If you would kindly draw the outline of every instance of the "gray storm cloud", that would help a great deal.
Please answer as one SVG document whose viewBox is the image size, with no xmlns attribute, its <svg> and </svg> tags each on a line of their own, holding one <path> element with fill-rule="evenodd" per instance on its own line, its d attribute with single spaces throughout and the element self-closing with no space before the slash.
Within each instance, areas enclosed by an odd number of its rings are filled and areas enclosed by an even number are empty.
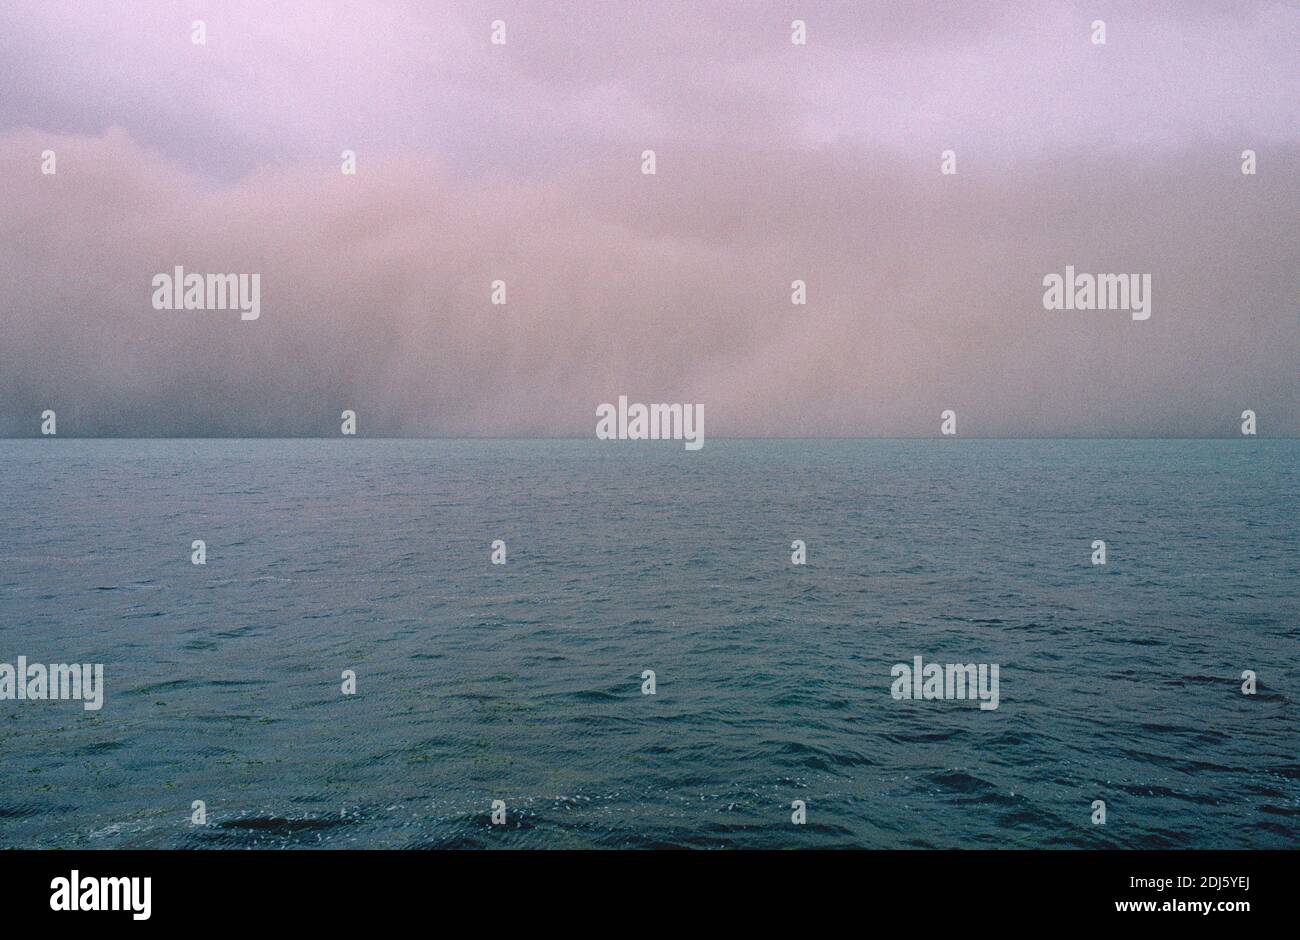
<svg viewBox="0 0 1300 940">
<path fill-rule="evenodd" d="M 363 435 L 593 435 L 596 404 L 618 399 L 703 402 L 710 435 L 934 435 L 943 409 L 957 410 L 963 436 L 1096 435 L 1235 436 L 1241 410 L 1257 410 L 1264 436 L 1297 434 L 1296 342 L 1300 147 L 1294 129 L 1296 23 L 1277 5 L 1117 8 L 1106 48 L 1087 43 L 1088 14 L 1062 4 L 1033 5 L 1034 16 L 1010 17 L 1000 5 L 964 4 L 946 17 L 905 3 L 863 20 L 856 5 L 812 5 L 809 48 L 790 47 L 786 5 L 671 5 L 654 12 L 529 4 L 457 11 L 436 23 L 414 3 L 356 22 L 350 6 L 286 4 L 269 13 L 236 4 L 208 15 L 212 63 L 195 67 L 186 16 L 151 7 L 127 24 L 94 6 L 18 4 L 2 13 L 0 131 L 0 435 L 38 434 L 40 411 L 55 408 L 61 435 L 336 435 L 342 409 L 356 409 Z M 1087 272 L 1151 273 L 1152 318 L 1138 323 L 1121 311 L 1044 311 L 1042 277 L 1070 265 Z M 150 279 L 180 264 L 188 271 L 261 274 L 261 319 L 244 323 L 236 311 L 154 310 Z M 488 48 L 485 24 L 505 15 L 511 44 Z M 958 175 L 939 175 L 941 149 L 958 151 Z M 358 150 L 357 175 L 339 173 L 341 149 Z M 640 174 L 640 151 L 657 150 L 658 175 Z M 1258 150 L 1258 175 L 1240 173 L 1240 152 Z M 808 304 L 789 303 L 794 279 L 807 282 Z M 40 174 L 42 151 L 57 152 L 58 174 Z M 491 282 L 506 281 L 508 304 L 490 304 Z"/>
</svg>

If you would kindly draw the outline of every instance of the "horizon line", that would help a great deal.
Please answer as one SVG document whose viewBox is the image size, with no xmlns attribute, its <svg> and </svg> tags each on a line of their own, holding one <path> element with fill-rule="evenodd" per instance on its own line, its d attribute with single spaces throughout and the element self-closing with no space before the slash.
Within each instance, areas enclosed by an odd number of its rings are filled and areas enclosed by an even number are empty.
<svg viewBox="0 0 1300 940">
<path fill-rule="evenodd" d="M 483 435 L 406 436 L 402 435 L 239 435 L 36 435 L 0 436 L 0 441 L 43 440 L 47 439 L 144 441 L 259 440 L 291 441 L 300 440 L 345 440 L 350 439 L 397 441 L 591 441 L 597 443 L 667 444 L 678 443 L 677 439 L 603 441 L 593 436 Z M 750 441 L 875 441 L 970 440 L 993 441 L 1055 441 L 1068 440 L 1091 441 L 1212 441 L 1251 438 L 1258 440 L 1300 440 L 1300 435 L 1285 435 L 1161 436 L 1120 435 L 1112 436 L 1074 435 L 1037 435 L 1020 437 L 940 434 L 900 436 L 874 435 L 752 435 L 710 435 L 709 440 Z"/>
</svg>

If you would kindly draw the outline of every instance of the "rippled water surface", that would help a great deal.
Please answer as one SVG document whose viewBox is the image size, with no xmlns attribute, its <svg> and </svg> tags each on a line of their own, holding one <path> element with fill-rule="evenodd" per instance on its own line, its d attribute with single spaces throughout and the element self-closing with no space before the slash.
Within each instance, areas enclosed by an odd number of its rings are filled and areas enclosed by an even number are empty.
<svg viewBox="0 0 1300 940">
<path fill-rule="evenodd" d="M 1291 847 L 1300 831 L 1296 501 L 1300 441 L 711 441 L 691 454 L 678 444 L 577 441 L 94 441 L 0 441 L 0 661 L 105 663 L 106 704 L 95 713 L 74 702 L 0 701 L 0 846 L 41 847 L 799 847 Z M 890 698 L 891 665 L 925 661 L 1000 663 L 1000 708 Z M 807 541 L 808 566 L 790 565 L 791 540 Z M 507 802 L 507 825 L 488 825 L 492 800 Z M 1107 540 L 1109 564 L 1089 563 L 1094 538 Z M 1259 673 L 1258 695 L 1240 694 L 1243 669 Z M 206 801 L 208 826 L 190 825 L 191 801 Z M 189 563 L 194 538 L 208 543 L 207 566 Z M 490 543 L 505 540 L 509 563 L 490 565 Z M 1107 801 L 1107 825 L 1090 824 L 1092 800 Z M 358 694 L 340 694 L 342 670 L 356 670 Z M 807 801 L 808 825 L 790 824 L 794 799 Z M 642 670 L 656 670 L 657 695 L 641 695 Z"/>
</svg>

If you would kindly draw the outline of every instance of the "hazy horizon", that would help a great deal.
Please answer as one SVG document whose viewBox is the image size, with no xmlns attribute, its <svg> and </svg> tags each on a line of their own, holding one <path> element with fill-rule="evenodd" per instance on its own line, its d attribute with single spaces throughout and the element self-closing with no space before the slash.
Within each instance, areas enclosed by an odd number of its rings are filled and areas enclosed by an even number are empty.
<svg viewBox="0 0 1300 940">
<path fill-rule="evenodd" d="M 1298 19 L 1284 4 L 911 4 L 662 3 L 644 7 L 504 2 L 440 9 L 402 1 L 360 9 L 344 3 L 133 5 L 130 17 L 74 3 L 9 3 L 0 21 L 0 437 L 39 436 L 42 411 L 55 410 L 60 437 L 331 437 L 350 408 L 362 437 L 591 437 L 600 402 L 699 402 L 707 413 L 706 437 L 932 437 L 951 408 L 961 437 L 1234 437 L 1248 408 L 1262 437 L 1300 436 L 1296 366 L 1300 127 L 1296 122 Z M 1042 279 L 1065 271 L 1151 274 L 1151 318 L 1138 322 L 1123 311 L 1045 311 Z M 259 273 L 260 318 L 244 322 L 234 310 L 154 310 L 151 279 L 178 266 L 199 273 Z M 807 45 L 791 44 L 793 18 L 807 21 Z M 806 282 L 807 305 L 791 304 L 792 281 Z M 1106 44 L 1090 42 L 1092 20 L 1106 21 Z M 356 175 L 340 173 L 342 151 L 356 152 Z M 493 20 L 505 21 L 506 45 L 490 43 Z M 1257 153 L 1257 174 L 1242 174 L 1242 151 Z M 955 151 L 956 175 L 940 174 L 943 151 Z M 489 302 L 495 280 L 506 282 L 507 304 Z M 645 149 L 656 151 L 656 175 L 640 172 Z M 191 21 L 202 18 L 207 44 L 192 43 Z M 42 173 L 42 153 L 53 150 L 58 172 Z"/>
<path fill-rule="evenodd" d="M 213 440 L 244 441 L 320 441 L 350 438 L 383 441 L 483 441 L 596 441 L 591 435 L 399 435 L 369 434 L 343 435 L 338 434 L 260 435 L 155 435 L 87 434 L 65 433 L 61 431 L 56 435 L 33 434 L 0 436 L 0 440 L 22 441 L 35 439 L 44 440 L 196 441 Z M 1241 439 L 1240 433 L 1215 436 L 1168 436 L 1116 435 L 1104 436 L 1072 435 L 1002 436 L 963 433 L 959 435 L 928 434 L 904 435 L 865 434 L 853 435 L 746 435 L 708 434 L 708 441 L 894 441 L 955 440 L 1024 442 L 1041 441 L 1211 441 Z M 627 442 L 652 447 L 668 447 L 670 442 L 647 440 Z M 1295 435 L 1257 435 L 1262 438 L 1289 441 L 1298 439 Z"/>
</svg>

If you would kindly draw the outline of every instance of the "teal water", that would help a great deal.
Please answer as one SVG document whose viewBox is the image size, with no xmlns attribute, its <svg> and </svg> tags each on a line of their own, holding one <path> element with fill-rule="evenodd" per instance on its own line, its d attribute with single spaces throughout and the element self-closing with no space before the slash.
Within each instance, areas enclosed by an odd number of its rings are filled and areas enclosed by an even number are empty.
<svg viewBox="0 0 1300 940">
<path fill-rule="evenodd" d="M 0 846 L 37 847 L 1293 847 L 1300 832 L 1296 502 L 1300 441 L 711 441 L 692 454 L 677 444 L 580 441 L 53 441 L 0 441 L 0 661 L 105 663 L 106 701 L 98 713 L 68 701 L 0 701 Z M 1000 705 L 891 699 L 891 665 L 924 660 L 1000 664 Z M 808 543 L 808 565 L 790 565 L 791 540 Z M 340 694 L 341 670 L 357 671 L 357 695 Z M 194 538 L 208 543 L 207 566 L 189 563 Z M 208 825 L 190 825 L 191 801 L 206 801 Z M 1258 695 L 1240 693 L 1242 670 L 1258 672 Z M 1089 563 L 1095 538 L 1107 540 L 1108 565 Z M 492 800 L 506 801 L 507 825 L 489 825 Z M 507 542 L 507 565 L 489 564 L 493 539 Z M 807 825 L 791 824 L 791 800 L 807 802 Z M 657 695 L 641 695 L 642 670 L 657 672 Z M 1107 801 L 1107 825 L 1091 825 L 1094 799 Z"/>
</svg>

